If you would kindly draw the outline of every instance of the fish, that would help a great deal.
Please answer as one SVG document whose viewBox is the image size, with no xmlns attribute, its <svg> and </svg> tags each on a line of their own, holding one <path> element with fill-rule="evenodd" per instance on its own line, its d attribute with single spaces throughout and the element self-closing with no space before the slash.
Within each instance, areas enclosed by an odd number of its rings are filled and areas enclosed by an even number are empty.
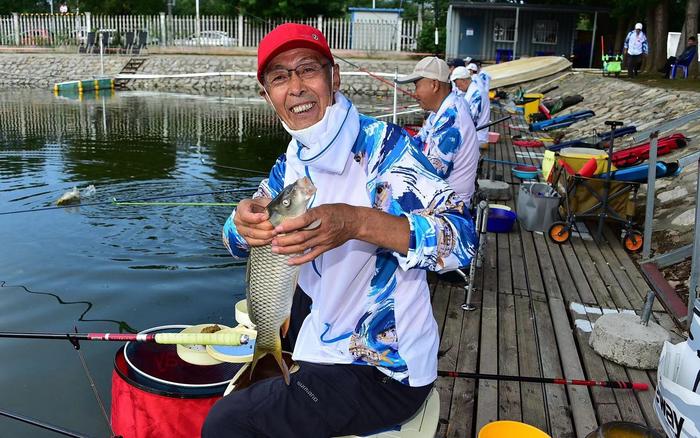
<svg viewBox="0 0 700 438">
<path fill-rule="evenodd" d="M 271 245 L 251 247 L 246 272 L 246 295 L 251 322 L 256 326 L 257 334 L 253 356 L 250 368 L 252 377 L 256 363 L 267 354 L 272 355 L 279 366 L 286 384 L 290 383 L 289 370 L 282 357 L 281 334 L 286 336 L 294 291 L 295 293 L 300 267 L 288 265 L 288 260 L 296 255 L 275 254 L 271 250 Z M 306 212 L 309 202 L 316 192 L 316 188 L 308 177 L 303 177 L 286 187 L 267 206 L 270 222 L 276 227 L 286 219 L 298 217 Z"/>
<path fill-rule="evenodd" d="M 73 189 L 66 192 L 56 201 L 56 205 L 61 206 L 63 205 L 76 204 L 80 203 L 80 193 L 77 187 L 73 187 Z"/>
</svg>

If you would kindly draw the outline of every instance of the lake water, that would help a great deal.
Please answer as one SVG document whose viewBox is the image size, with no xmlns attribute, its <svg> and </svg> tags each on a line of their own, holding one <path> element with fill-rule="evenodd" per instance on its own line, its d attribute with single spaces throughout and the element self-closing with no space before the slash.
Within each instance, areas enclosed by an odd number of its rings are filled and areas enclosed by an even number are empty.
<svg viewBox="0 0 700 438">
<path fill-rule="evenodd" d="M 55 97 L 47 91 L 0 91 L 0 328 L 2 332 L 118 332 L 130 329 L 141 330 L 159 325 L 213 323 L 233 324 L 233 303 L 244 296 L 244 264 L 231 258 L 221 243 L 221 228 L 232 208 L 227 206 L 118 205 L 112 202 L 151 199 L 160 202 L 234 202 L 250 192 L 224 192 L 255 186 L 262 176 L 250 171 L 267 171 L 286 146 L 288 137 L 269 108 L 259 98 L 226 98 L 176 94 L 128 92 L 97 96 Z M 26 416 L 92 436 L 106 436 L 110 433 L 76 352 L 68 341 L 0 339 L 0 409 Z M 108 413 L 114 354 L 120 344 L 82 341 L 82 352 Z M 59 435 L 0 416 L 0 437 L 54 437 Z M 77 208 L 36 210 L 53 206 L 61 195 L 74 187 L 83 189 L 94 184 L 96 191 Z M 391 102 L 375 100 L 357 103 L 361 110 L 386 112 Z M 416 122 L 416 116 L 411 114 L 399 122 Z"/>
</svg>

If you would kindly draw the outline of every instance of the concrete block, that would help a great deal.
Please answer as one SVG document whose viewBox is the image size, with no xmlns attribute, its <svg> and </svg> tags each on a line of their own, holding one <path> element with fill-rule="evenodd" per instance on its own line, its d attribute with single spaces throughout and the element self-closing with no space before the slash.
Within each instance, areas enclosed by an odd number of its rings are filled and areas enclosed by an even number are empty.
<svg viewBox="0 0 700 438">
<path fill-rule="evenodd" d="M 500 201 L 509 200 L 512 198 L 512 194 L 510 186 L 508 183 L 501 181 L 494 181 L 486 179 L 480 179 L 476 182 L 478 183 L 479 191 L 484 194 L 489 201 L 494 201 L 498 200 Z"/>
<path fill-rule="evenodd" d="M 648 326 L 641 325 L 639 316 L 625 313 L 612 313 L 603 315 L 595 322 L 593 330 L 589 339 L 589 344 L 598 354 L 611 361 L 624 366 L 641 369 L 657 369 L 660 355 L 665 341 L 670 340 L 670 336 L 665 329 L 650 320 Z"/>
</svg>

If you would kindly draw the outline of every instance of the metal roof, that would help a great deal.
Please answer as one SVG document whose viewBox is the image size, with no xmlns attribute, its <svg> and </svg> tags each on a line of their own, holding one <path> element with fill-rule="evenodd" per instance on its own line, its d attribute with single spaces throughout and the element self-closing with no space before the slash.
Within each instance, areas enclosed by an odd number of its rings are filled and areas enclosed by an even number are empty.
<svg viewBox="0 0 700 438">
<path fill-rule="evenodd" d="M 454 9 L 477 9 L 500 10 L 514 10 L 518 8 L 522 10 L 533 11 L 566 12 L 576 13 L 587 12 L 596 12 L 609 13 L 611 8 L 570 5 L 554 5 L 532 4 L 508 3 L 475 2 L 467 1 L 453 1 L 449 4 Z"/>
</svg>

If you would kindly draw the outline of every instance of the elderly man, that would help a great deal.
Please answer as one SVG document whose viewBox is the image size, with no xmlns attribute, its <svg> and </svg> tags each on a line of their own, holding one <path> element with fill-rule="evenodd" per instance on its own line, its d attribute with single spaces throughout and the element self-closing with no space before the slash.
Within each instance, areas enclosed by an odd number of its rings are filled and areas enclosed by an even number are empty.
<svg viewBox="0 0 700 438">
<path fill-rule="evenodd" d="M 467 68 L 471 76 L 472 81 L 478 86 L 480 99 L 479 100 L 478 116 L 474 123 L 477 127 L 485 125 L 490 122 L 490 104 L 489 91 L 491 78 L 486 72 L 482 70 L 474 63 L 469 63 Z M 478 131 L 477 132 L 477 137 L 482 149 L 487 148 L 488 136 L 488 129 L 483 129 Z"/>
<path fill-rule="evenodd" d="M 646 36 L 642 30 L 643 26 L 642 23 L 636 23 L 634 28 L 635 29 L 629 32 L 624 42 L 624 48 L 623 50 L 626 55 L 627 59 L 628 76 L 631 78 L 638 75 L 644 56 L 648 54 L 648 41 Z"/>
<path fill-rule="evenodd" d="M 462 198 L 465 202 L 469 202 L 474 192 L 479 155 L 475 127 L 465 100 L 453 93 L 449 78 L 449 69 L 446 62 L 436 57 L 425 57 L 415 65 L 413 73 L 397 80 L 399 84 L 415 83 L 415 94 L 422 109 L 431 112 L 416 137 L 422 150 L 437 171 Z"/>
<path fill-rule="evenodd" d="M 263 95 L 293 139 L 253 198 L 241 201 L 223 227 L 224 242 L 234 257 L 246 257 L 251 246 L 271 245 L 273 253 L 298 255 L 289 263 L 301 265 L 290 330 L 300 325 L 292 356 L 300 368 L 291 374 L 288 387 L 281 376 L 263 380 L 223 398 L 214 405 L 203 426 L 202 437 L 327 437 L 369 433 L 388 428 L 409 419 L 423 404 L 437 376 L 438 331 L 431 307 L 425 270 L 449 270 L 469 263 L 473 256 L 475 236 L 473 224 L 453 190 L 441 179 L 402 128 L 364 116 L 340 92 L 340 71 L 321 32 L 313 27 L 292 23 L 278 26 L 261 40 L 258 50 L 258 77 Z M 264 207 L 289 184 L 306 175 L 318 188 L 307 213 L 273 228 Z"/>
</svg>

